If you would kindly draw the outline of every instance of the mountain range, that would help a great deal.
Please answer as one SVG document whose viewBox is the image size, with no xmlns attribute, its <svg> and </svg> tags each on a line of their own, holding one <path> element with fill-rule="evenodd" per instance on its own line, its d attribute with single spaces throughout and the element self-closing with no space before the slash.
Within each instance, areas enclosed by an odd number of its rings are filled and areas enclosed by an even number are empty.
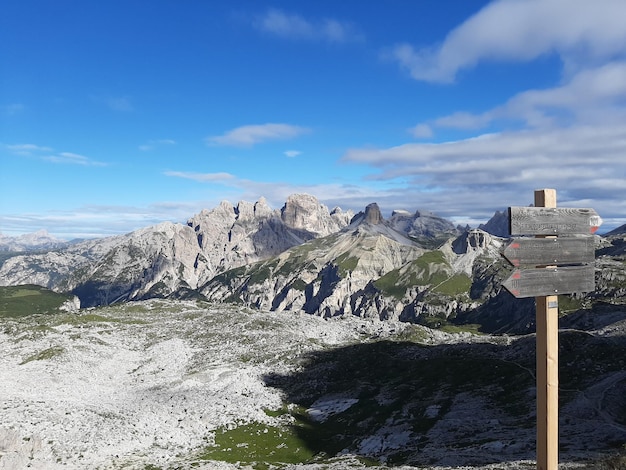
<svg viewBox="0 0 626 470">
<path fill-rule="evenodd" d="M 25 252 L 43 250 L 63 249 L 73 242 L 69 242 L 50 235 L 47 231 L 43 229 L 35 232 L 14 237 L 8 236 L 0 233 L 0 252 Z"/>
<path fill-rule="evenodd" d="M 43 232 L 39 233 L 41 252 L 17 254 L 6 259 L 0 267 L 0 286 L 32 284 L 77 296 L 82 306 L 87 307 L 154 298 L 198 298 L 275 311 L 299 311 L 324 317 L 331 317 L 349 314 L 367 318 L 394 319 L 434 326 L 452 323 L 477 324 L 483 331 L 519 333 L 533 331 L 533 299 L 516 300 L 500 286 L 513 268 L 500 255 L 508 226 L 508 215 L 498 210 L 490 221 L 476 229 L 457 226 L 431 212 L 395 210 L 386 220 L 375 202 L 356 214 L 336 208 L 330 210 L 311 195 L 295 194 L 288 197 L 282 209 L 271 209 L 263 197 L 255 203 L 242 201 L 234 205 L 225 200 L 212 210 L 204 210 L 190 218 L 186 224 L 166 222 L 123 235 L 44 248 L 54 240 Z M 594 293 L 563 296 L 563 310 L 573 311 L 599 304 L 622 303 L 626 292 L 626 273 L 624 269 L 625 231 L 620 228 L 603 237 L 597 236 L 596 289 Z"/>
<path fill-rule="evenodd" d="M 514 268 L 500 253 L 508 240 L 508 213 L 499 211 L 479 228 L 459 227 L 429 211 L 395 211 L 386 219 L 375 202 L 357 213 L 327 208 L 311 195 L 294 194 L 276 211 L 264 201 L 221 204 L 192 216 L 185 224 L 166 222 L 122 235 L 27 251 L 0 253 L 0 346 L 0 396 L 5 396 L 0 431 L 0 468 L 242 468 L 288 468 L 349 468 L 416 468 L 535 469 L 535 310 L 534 299 L 516 299 L 501 286 Z M 595 235 L 595 292 L 559 296 L 559 435 L 560 469 L 623 469 L 626 434 L 626 226 L 602 236 Z"/>
</svg>

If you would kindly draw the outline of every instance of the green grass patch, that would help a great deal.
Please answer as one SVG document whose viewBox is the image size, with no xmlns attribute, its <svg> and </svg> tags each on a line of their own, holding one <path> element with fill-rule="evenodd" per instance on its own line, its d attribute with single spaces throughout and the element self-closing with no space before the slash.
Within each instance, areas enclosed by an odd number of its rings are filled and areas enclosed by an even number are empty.
<svg viewBox="0 0 626 470">
<path fill-rule="evenodd" d="M 273 277 L 275 271 L 280 260 L 276 258 L 268 262 L 264 262 L 256 264 L 254 266 L 250 271 L 249 284 L 260 284 L 264 282 L 264 281 Z"/>
<path fill-rule="evenodd" d="M 294 280 L 291 285 L 292 288 L 301 291 L 305 291 L 307 286 L 306 282 L 301 279 L 298 278 Z"/>
<path fill-rule="evenodd" d="M 442 264 L 447 266 L 448 264 L 444 256 L 443 252 L 436 250 L 432 250 L 434 251 L 429 251 L 425 253 L 416 260 L 416 265 L 421 267 L 427 269 L 430 264 Z"/>
<path fill-rule="evenodd" d="M 454 296 L 461 295 L 469 292 L 472 284 L 472 279 L 468 276 L 464 274 L 457 274 L 448 278 L 444 281 L 433 288 L 433 292 L 435 292 L 447 295 Z"/>
<path fill-rule="evenodd" d="M 56 317 L 55 318 L 55 323 L 58 324 L 81 325 L 101 323 L 109 323 L 133 325 L 134 324 L 141 325 L 149 323 L 144 320 L 133 318 L 121 318 L 110 316 L 106 316 L 99 313 L 106 313 L 106 310 L 100 309 L 98 313 L 68 314 Z"/>
<path fill-rule="evenodd" d="M 23 285 L 19 286 L 12 286 L 0 287 L 0 318 L 5 317 L 15 318 L 33 314 L 55 313 L 59 313 L 59 307 L 66 301 L 70 299 L 70 296 L 54 292 L 41 286 L 29 285 Z"/>
<path fill-rule="evenodd" d="M 434 292 L 449 295 L 456 295 L 467 292 L 471 286 L 471 280 L 465 275 L 451 275 L 451 269 L 442 251 L 435 250 L 427 252 L 415 260 L 399 269 L 390 271 L 374 282 L 375 287 L 385 294 L 400 299 L 404 296 L 408 288 L 414 286 L 436 286 Z"/>
<path fill-rule="evenodd" d="M 242 266 L 237 268 L 231 269 L 218 274 L 214 277 L 208 282 L 217 282 L 225 286 L 230 286 L 231 282 L 235 279 L 243 277 L 246 273 L 248 266 Z"/>
<path fill-rule="evenodd" d="M 440 330 L 449 333 L 469 333 L 479 335 L 484 334 L 480 330 L 482 325 L 478 324 L 466 324 L 456 325 L 448 323 L 444 323 L 446 324 L 441 325 Z"/>
<path fill-rule="evenodd" d="M 344 253 L 336 258 L 335 262 L 338 267 L 339 271 L 339 275 L 343 278 L 349 273 L 355 270 L 358 264 L 359 258 L 352 256 L 348 253 Z"/>
<path fill-rule="evenodd" d="M 261 423 L 249 423 L 230 429 L 223 428 L 218 430 L 215 435 L 215 446 L 205 449 L 200 457 L 203 460 L 212 460 L 249 465 L 254 469 L 265 470 L 277 465 L 304 463 L 313 458 L 314 454 L 303 440 L 293 430 L 291 426 L 272 426 Z"/>
<path fill-rule="evenodd" d="M 62 354 L 66 350 L 62 347 L 58 346 L 54 346 L 41 351 L 33 355 L 28 357 L 21 362 L 20 365 L 23 365 L 33 361 L 48 360 L 58 356 Z"/>
<path fill-rule="evenodd" d="M 407 324 L 406 328 L 398 334 L 394 339 L 397 341 L 402 341 L 418 343 L 423 343 L 427 341 L 430 337 L 428 333 L 424 329 L 419 326 L 411 324 Z"/>
<path fill-rule="evenodd" d="M 579 310 L 583 307 L 583 303 L 582 299 L 575 298 L 574 296 L 568 295 L 561 295 L 558 299 L 559 313 L 563 315 L 569 313 Z"/>
<path fill-rule="evenodd" d="M 374 286 L 382 292 L 387 295 L 400 299 L 404 296 L 408 287 L 406 284 L 399 282 L 400 274 L 398 270 L 394 270 L 387 273 L 375 281 L 374 282 Z"/>
</svg>

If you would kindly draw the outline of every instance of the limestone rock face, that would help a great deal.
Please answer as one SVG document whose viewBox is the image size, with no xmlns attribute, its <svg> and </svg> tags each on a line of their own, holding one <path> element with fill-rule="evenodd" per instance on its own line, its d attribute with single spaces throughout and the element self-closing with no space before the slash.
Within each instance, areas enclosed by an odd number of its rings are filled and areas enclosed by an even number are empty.
<svg viewBox="0 0 626 470">
<path fill-rule="evenodd" d="M 254 204 L 242 200 L 235 206 L 225 200 L 212 210 L 204 210 L 192 217 L 186 225 L 167 222 L 135 231 L 126 235 L 82 242 L 58 251 L 9 258 L 0 268 L 0 285 L 36 284 L 61 292 L 71 292 L 78 296 L 83 307 L 139 299 L 185 295 L 203 285 L 219 273 L 266 259 L 309 240 L 335 232 L 346 226 L 351 213 L 335 209 L 332 214 L 311 195 L 292 195 L 282 210 L 272 210 L 263 197 Z"/>
<path fill-rule="evenodd" d="M 507 211 L 496 211 L 488 222 L 479 226 L 479 230 L 480 229 L 493 235 L 501 237 L 510 237 L 509 221 L 509 217 Z"/>
<path fill-rule="evenodd" d="M 383 219 L 377 204 L 372 204 L 353 218 L 351 224 L 340 232 L 299 245 L 263 262 L 242 267 L 215 277 L 201 289 L 202 294 L 212 301 L 236 300 L 246 306 L 277 311 L 295 310 L 326 317 L 348 314 L 363 317 L 418 322 L 425 318 L 448 318 L 476 308 L 481 299 L 471 299 L 470 292 L 474 268 L 479 258 L 484 257 L 488 266 L 500 257 L 499 250 L 502 241 L 479 230 L 457 236 L 453 226 L 442 223 L 433 215 L 426 216 L 435 226 L 427 228 L 428 222 L 423 220 L 414 225 L 415 220 L 425 216 L 401 212 L 395 212 L 396 221 L 401 217 L 405 224 L 395 224 L 404 231 L 394 229 L 391 223 Z M 418 225 L 441 237 L 449 237 L 437 250 L 429 250 L 405 234 Z"/>
<path fill-rule="evenodd" d="M 361 211 L 352 218 L 351 223 L 353 225 L 358 225 L 364 223 L 372 225 L 376 225 L 381 224 L 385 222 L 380 210 L 379 206 L 375 203 L 371 203 L 366 206 L 365 211 Z M 402 231 L 403 227 L 399 227 L 400 231 Z"/>
<path fill-rule="evenodd" d="M 288 197 L 287 201 L 280 211 L 280 217 L 285 226 L 289 228 L 313 234 L 316 236 L 325 236 L 335 232 L 347 225 L 337 216 L 339 213 L 334 211 L 335 216 L 332 215 L 326 206 L 320 203 L 314 196 L 303 194 L 295 194 Z"/>
<path fill-rule="evenodd" d="M 413 214 L 403 211 L 397 210 L 393 212 L 389 222 L 394 229 L 405 232 L 409 236 L 414 238 L 429 237 L 450 236 L 459 234 L 458 230 L 450 221 L 440 217 L 432 212 L 426 211 L 417 211 Z"/>
<path fill-rule="evenodd" d="M 333 217 L 325 206 L 321 204 L 315 197 L 307 195 L 291 195 L 281 210 L 272 210 L 263 197 L 254 204 L 242 201 L 235 206 L 224 200 L 218 207 L 210 211 L 204 210 L 189 220 L 187 225 L 193 228 L 197 235 L 198 243 L 204 257 L 208 259 L 213 269 L 211 275 L 268 258 L 309 240 L 335 232 L 347 225 L 338 217 Z"/>
<path fill-rule="evenodd" d="M 347 314 L 361 314 L 354 310 L 354 303 L 350 300 L 372 281 L 418 257 L 425 250 L 402 234 L 382 225 L 377 205 L 372 205 L 369 210 L 369 219 L 364 212 L 361 222 L 354 222 L 344 230 L 297 246 L 263 262 L 242 267 L 215 277 L 201 289 L 201 293 L 210 300 L 216 301 L 237 298 L 245 305 L 278 311 L 295 310 L 325 317 Z M 366 220 L 378 221 L 374 225 Z"/>
<path fill-rule="evenodd" d="M 372 203 L 366 206 L 365 213 L 365 222 L 370 224 L 375 225 L 379 224 L 383 222 L 383 218 L 379 207 L 376 203 Z"/>
<path fill-rule="evenodd" d="M 455 253 L 460 254 L 487 248 L 491 242 L 492 238 L 490 234 L 482 230 L 474 229 L 466 232 L 460 236 L 453 242 L 452 247 Z"/>
</svg>

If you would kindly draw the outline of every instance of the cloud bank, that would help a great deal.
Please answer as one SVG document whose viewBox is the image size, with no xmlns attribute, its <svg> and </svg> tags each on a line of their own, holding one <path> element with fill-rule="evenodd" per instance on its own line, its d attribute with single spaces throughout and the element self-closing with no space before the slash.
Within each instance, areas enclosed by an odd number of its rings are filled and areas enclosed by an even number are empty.
<svg viewBox="0 0 626 470">
<path fill-rule="evenodd" d="M 406 43 L 394 45 L 391 56 L 416 79 L 431 82 L 453 82 L 460 71 L 471 68 L 484 61 L 526 62 L 547 54 L 557 53 L 568 67 L 579 67 L 583 64 L 594 63 L 625 54 L 626 32 L 624 25 L 624 4 L 622 0 L 599 0 L 592 2 L 585 0 L 500 0 L 489 4 L 447 35 L 441 44 L 418 48 Z"/>
</svg>

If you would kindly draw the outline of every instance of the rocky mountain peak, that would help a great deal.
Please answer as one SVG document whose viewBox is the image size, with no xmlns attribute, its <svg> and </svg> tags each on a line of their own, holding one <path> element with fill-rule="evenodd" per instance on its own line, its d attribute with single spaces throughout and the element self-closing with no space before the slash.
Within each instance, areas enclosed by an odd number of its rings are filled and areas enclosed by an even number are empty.
<svg viewBox="0 0 626 470">
<path fill-rule="evenodd" d="M 494 215 L 489 220 L 486 224 L 480 224 L 478 228 L 493 235 L 500 237 L 506 238 L 510 236 L 509 219 L 508 213 L 505 209 L 505 211 L 496 211 Z"/>
<path fill-rule="evenodd" d="M 235 209 L 235 213 L 237 214 L 237 220 L 243 220 L 251 219 L 255 216 L 254 206 L 252 203 L 245 201 L 239 201 Z"/>
<path fill-rule="evenodd" d="M 222 211 L 225 213 L 230 214 L 234 212 L 234 207 L 230 202 L 226 200 L 222 200 L 219 205 L 219 206 L 214 209 L 210 212 L 215 212 Z"/>
<path fill-rule="evenodd" d="M 304 228 L 310 217 L 315 217 L 319 211 L 320 207 L 319 201 L 315 197 L 304 194 L 294 194 L 289 196 L 281 210 L 281 219 L 288 227 L 295 228 Z"/>
<path fill-rule="evenodd" d="M 411 213 L 409 211 L 400 209 L 397 209 L 392 211 L 391 216 L 393 218 L 404 217 L 409 218 L 407 217 L 411 217 Z"/>
<path fill-rule="evenodd" d="M 293 194 L 288 197 L 286 202 L 280 212 L 280 217 L 283 223 L 286 227 L 311 233 L 321 237 L 337 231 L 345 225 L 342 221 L 342 217 L 333 216 L 325 205 L 321 204 L 316 197 L 306 194 Z"/>
<path fill-rule="evenodd" d="M 473 229 L 468 231 L 467 231 L 453 241 L 452 246 L 453 251 L 457 254 L 463 254 L 479 250 L 485 249 L 491 244 L 491 237 L 489 233 L 479 229 Z"/>
<path fill-rule="evenodd" d="M 234 209 L 237 216 L 237 220 L 242 221 L 251 220 L 257 218 L 265 218 L 271 216 L 272 210 L 267 203 L 265 198 L 261 197 L 255 204 L 247 201 L 239 201 L 237 205 Z"/>
<path fill-rule="evenodd" d="M 43 249 L 56 249 L 65 247 L 69 245 L 69 243 L 50 234 L 44 228 L 35 232 L 14 237 L 10 236 L 6 236 L 0 233 L 0 251 L 16 251 L 20 252 L 25 251 L 29 251 Z"/>
<path fill-rule="evenodd" d="M 254 212 L 255 216 L 260 217 L 267 217 L 271 215 L 272 211 L 265 198 L 261 197 L 254 205 Z"/>
<path fill-rule="evenodd" d="M 372 203 L 365 207 L 365 213 L 364 222 L 371 223 L 369 224 L 375 225 L 379 224 L 383 222 L 383 218 L 381 212 L 377 203 Z"/>
<path fill-rule="evenodd" d="M 392 227 L 397 230 L 405 233 L 412 237 L 418 238 L 423 237 L 435 237 L 447 234 L 451 236 L 459 233 L 455 226 L 449 220 L 444 219 L 429 211 L 422 211 L 418 210 L 412 214 L 405 210 L 394 210 L 389 221 Z"/>
</svg>

